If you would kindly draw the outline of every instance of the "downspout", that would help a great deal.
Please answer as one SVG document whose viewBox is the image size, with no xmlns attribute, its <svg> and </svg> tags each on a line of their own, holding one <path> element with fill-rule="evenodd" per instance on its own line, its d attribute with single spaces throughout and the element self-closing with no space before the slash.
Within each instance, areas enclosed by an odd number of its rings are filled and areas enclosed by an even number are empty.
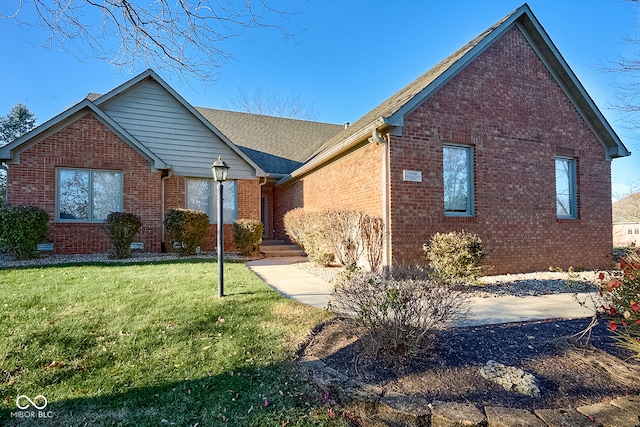
<svg viewBox="0 0 640 427">
<path fill-rule="evenodd" d="M 260 177 L 259 184 L 258 204 L 259 208 L 259 215 L 262 217 L 263 208 L 262 203 L 262 187 L 267 184 L 268 178 L 266 177 Z M 264 226 L 263 234 L 264 236 L 266 232 L 266 236 L 268 237 L 267 226 L 267 224 L 263 224 Z"/>
<path fill-rule="evenodd" d="M 389 151 L 390 135 L 388 132 L 383 139 L 382 148 L 382 205 L 383 227 L 383 257 L 382 264 L 385 271 L 391 267 L 392 258 L 391 253 L 390 213 L 390 178 Z"/>
<path fill-rule="evenodd" d="M 172 174 L 172 170 L 167 170 L 166 176 L 162 176 L 161 181 L 161 215 L 162 227 L 161 248 L 161 252 L 163 253 L 167 252 L 165 240 L 165 227 L 164 223 L 165 213 L 165 181 L 170 178 L 171 178 Z"/>
<path fill-rule="evenodd" d="M 390 192 L 389 151 L 390 134 L 388 132 L 384 137 L 378 133 L 377 129 L 372 130 L 372 137 L 368 138 L 370 142 L 382 145 L 382 153 L 381 164 L 382 168 L 381 179 L 382 207 L 383 233 L 383 243 L 382 266 L 384 271 L 387 271 L 391 266 L 392 259 L 391 254 L 390 212 Z"/>
</svg>

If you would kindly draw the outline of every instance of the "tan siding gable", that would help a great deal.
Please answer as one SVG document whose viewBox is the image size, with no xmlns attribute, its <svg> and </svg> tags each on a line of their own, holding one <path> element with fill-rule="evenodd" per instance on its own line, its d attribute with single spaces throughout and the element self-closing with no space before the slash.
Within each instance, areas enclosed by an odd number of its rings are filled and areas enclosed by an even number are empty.
<svg viewBox="0 0 640 427">
<path fill-rule="evenodd" d="M 248 179 L 255 178 L 255 169 L 230 148 L 226 143 L 199 120 L 159 84 L 151 80 L 146 80 L 99 106 L 104 111 L 146 147 L 172 167 L 174 173 L 179 175 L 207 177 L 211 176 L 210 166 L 220 155 L 230 167 L 229 179 Z"/>
</svg>

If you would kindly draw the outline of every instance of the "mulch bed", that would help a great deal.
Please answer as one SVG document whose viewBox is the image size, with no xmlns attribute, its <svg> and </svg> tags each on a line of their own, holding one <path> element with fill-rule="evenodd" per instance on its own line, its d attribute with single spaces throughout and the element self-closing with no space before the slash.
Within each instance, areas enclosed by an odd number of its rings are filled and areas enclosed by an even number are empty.
<svg viewBox="0 0 640 427">
<path fill-rule="evenodd" d="M 592 329 L 589 342 L 569 337 L 582 331 L 590 324 L 591 319 L 539 321 L 452 329 L 439 332 L 432 348 L 412 362 L 404 365 L 366 354 L 360 341 L 353 335 L 353 328 L 346 319 L 338 318 L 326 324 L 310 338 L 300 355 L 319 357 L 329 366 L 354 379 L 380 386 L 387 392 L 398 392 L 422 397 L 430 401 L 436 400 L 470 402 L 480 407 L 488 405 L 519 408 L 531 410 L 549 408 L 554 409 L 576 407 L 630 394 L 640 394 L 640 364 L 630 358 L 631 354 L 614 345 L 610 332 L 602 321 Z M 541 392 L 540 398 L 533 398 L 510 392 L 482 377 L 478 370 L 490 360 L 523 369 L 537 377 Z"/>
</svg>

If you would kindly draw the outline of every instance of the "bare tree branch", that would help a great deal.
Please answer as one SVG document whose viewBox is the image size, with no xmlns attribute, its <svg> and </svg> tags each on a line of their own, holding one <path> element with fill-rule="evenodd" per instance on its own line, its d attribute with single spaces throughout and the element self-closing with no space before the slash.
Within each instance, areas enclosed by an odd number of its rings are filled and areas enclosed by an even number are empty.
<svg viewBox="0 0 640 427">
<path fill-rule="evenodd" d="M 37 24 L 47 29 L 50 34 L 47 42 L 50 47 L 57 46 L 81 59 L 96 58 L 120 67 L 134 68 L 140 62 L 151 68 L 176 70 L 206 80 L 218 77 L 222 66 L 231 59 L 232 53 L 224 48 L 224 41 L 241 35 L 250 29 L 261 28 L 279 31 L 286 38 L 294 37 L 280 24 L 291 16 L 292 12 L 282 11 L 269 6 L 264 0 L 88 0 L 81 1 L 64 0 L 13 0 L 16 4 L 15 12 L 9 15 L 0 15 L 0 18 L 11 19 L 24 24 Z M 38 17 L 39 23 L 21 21 L 21 17 L 29 15 L 26 9 L 30 6 Z"/>
<path fill-rule="evenodd" d="M 253 93 L 249 93 L 239 88 L 237 95 L 233 98 L 229 100 L 227 108 L 238 111 L 264 115 L 305 120 L 317 120 L 319 114 L 308 104 L 303 102 L 298 95 L 293 94 L 286 96 L 273 92 L 265 93 L 262 88 L 257 88 Z"/>
</svg>

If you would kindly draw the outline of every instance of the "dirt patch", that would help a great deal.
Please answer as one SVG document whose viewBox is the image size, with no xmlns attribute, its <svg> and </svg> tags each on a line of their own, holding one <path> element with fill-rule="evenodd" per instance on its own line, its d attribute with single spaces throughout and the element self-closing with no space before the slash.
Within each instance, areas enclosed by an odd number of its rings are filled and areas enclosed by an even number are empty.
<svg viewBox="0 0 640 427">
<path fill-rule="evenodd" d="M 479 407 L 488 405 L 530 409 L 556 409 L 580 406 L 630 394 L 640 394 L 640 364 L 629 360 L 630 354 L 615 346 L 604 324 L 597 325 L 592 331 L 589 343 L 577 342 L 569 337 L 582 331 L 589 325 L 591 319 L 540 321 L 453 329 L 437 333 L 434 348 L 407 366 L 400 366 L 382 358 L 366 356 L 361 343 L 355 335 L 353 326 L 345 319 L 336 319 L 325 325 L 311 337 L 308 343 L 301 351 L 301 355 L 318 357 L 331 367 L 353 379 L 383 387 L 385 392 L 399 392 L 432 400 L 470 402 Z M 490 360 L 523 369 L 537 377 L 542 396 L 534 398 L 512 393 L 482 377 L 479 369 Z"/>
</svg>

